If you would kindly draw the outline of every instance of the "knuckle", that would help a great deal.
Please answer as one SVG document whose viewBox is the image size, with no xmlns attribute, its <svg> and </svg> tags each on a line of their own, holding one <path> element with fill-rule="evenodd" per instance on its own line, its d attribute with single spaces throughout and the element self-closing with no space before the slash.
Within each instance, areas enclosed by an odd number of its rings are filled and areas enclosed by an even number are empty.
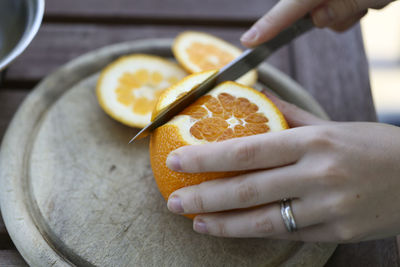
<svg viewBox="0 0 400 267">
<path fill-rule="evenodd" d="M 259 194 L 257 187 L 252 183 L 251 183 L 245 179 L 238 183 L 235 190 L 236 190 L 236 194 L 238 197 L 240 202 L 243 203 L 256 202 L 258 198 Z"/>
<path fill-rule="evenodd" d="M 217 233 L 215 233 L 219 236 L 224 237 L 229 237 L 229 235 L 227 231 L 227 228 L 225 222 L 222 221 L 217 223 Z"/>
<path fill-rule="evenodd" d="M 234 163 L 240 168 L 244 168 L 252 166 L 255 162 L 256 158 L 256 147 L 248 143 L 244 142 L 240 142 L 233 148 L 233 152 L 232 154 Z"/>
<path fill-rule="evenodd" d="M 332 217 L 343 217 L 349 214 L 350 213 L 350 209 L 351 203 L 349 203 L 348 198 L 341 194 L 338 194 L 331 198 L 328 205 L 328 210 Z"/>
<path fill-rule="evenodd" d="M 357 13 L 361 10 L 358 0 L 342 0 L 342 2 L 345 8 L 352 14 Z"/>
<path fill-rule="evenodd" d="M 254 227 L 257 233 L 259 233 L 263 235 L 264 236 L 266 236 L 274 234 L 274 227 L 272 222 L 270 218 L 266 215 L 264 215 L 265 213 L 264 211 L 264 213 L 259 219 L 255 220 L 255 224 Z"/>
<path fill-rule="evenodd" d="M 359 13 L 361 10 L 360 4 L 359 4 L 358 0 L 335 0 L 337 1 L 332 1 L 328 4 L 331 10 L 333 10 L 335 21 L 340 21 L 344 19 L 349 17 L 351 15 Z"/>
<path fill-rule="evenodd" d="M 203 197 L 200 190 L 194 190 L 193 195 L 192 204 L 193 202 L 193 207 L 195 210 L 200 212 L 204 212 L 204 204 Z M 199 189 L 199 186 L 196 186 L 196 189 Z"/>
<path fill-rule="evenodd" d="M 320 185 L 326 188 L 335 189 L 341 188 L 349 182 L 349 177 L 348 172 L 345 167 L 342 166 L 339 159 L 332 158 L 330 159 L 326 159 L 320 162 L 320 166 L 316 167 L 316 171 L 315 175 L 319 178 L 319 184 Z"/>
<path fill-rule="evenodd" d="M 329 128 L 322 128 L 316 129 L 314 129 L 314 131 L 309 133 L 306 141 L 308 145 L 312 148 L 317 149 L 324 149 L 331 148 L 334 144 L 334 137 L 332 132 Z"/>
<path fill-rule="evenodd" d="M 319 171 L 319 175 L 325 182 L 325 184 L 332 184 L 334 185 L 342 182 L 345 177 L 346 177 L 344 168 L 341 167 L 340 164 L 337 159 L 333 158 L 329 158 L 320 163 L 320 165 L 317 169 L 318 173 Z"/>
<path fill-rule="evenodd" d="M 264 29 L 266 25 L 270 25 L 276 22 L 276 18 L 273 14 L 267 13 L 258 21 L 257 26 L 259 26 L 259 29 Z"/>
<path fill-rule="evenodd" d="M 360 239 L 359 235 L 357 233 L 353 228 L 348 226 L 344 224 L 338 224 L 335 228 L 335 235 L 337 240 L 341 243 L 347 243 L 354 242 Z"/>
</svg>

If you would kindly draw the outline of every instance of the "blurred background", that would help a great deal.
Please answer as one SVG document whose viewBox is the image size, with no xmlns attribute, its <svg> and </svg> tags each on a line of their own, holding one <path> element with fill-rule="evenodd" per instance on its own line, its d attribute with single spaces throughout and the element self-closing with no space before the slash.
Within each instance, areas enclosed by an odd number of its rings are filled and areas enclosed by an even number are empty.
<svg viewBox="0 0 400 267">
<path fill-rule="evenodd" d="M 365 46 L 370 66 L 370 77 L 374 101 L 378 115 L 378 119 L 383 122 L 391 123 L 400 126 L 400 0 L 390 4 L 390 8 L 386 8 L 378 11 L 371 9 L 361 22 Z"/>
</svg>

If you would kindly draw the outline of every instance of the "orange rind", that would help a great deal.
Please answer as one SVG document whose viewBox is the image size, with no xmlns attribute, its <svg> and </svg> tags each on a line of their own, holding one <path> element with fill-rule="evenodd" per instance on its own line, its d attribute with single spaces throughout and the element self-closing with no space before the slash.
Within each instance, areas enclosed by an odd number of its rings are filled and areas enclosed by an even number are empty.
<svg viewBox="0 0 400 267">
<path fill-rule="evenodd" d="M 175 39 L 172 48 L 173 53 L 178 62 L 190 73 L 194 73 L 204 71 L 221 68 L 240 55 L 242 52 L 239 48 L 215 36 L 206 33 L 193 31 L 187 31 L 178 35 Z M 248 86 L 251 86 L 255 84 L 257 80 L 257 73 L 255 69 L 247 73 L 238 79 L 237 82 Z"/>
<path fill-rule="evenodd" d="M 109 65 L 103 70 L 98 81 L 96 91 L 99 103 L 103 110 L 112 118 L 126 125 L 133 127 L 142 128 L 151 122 L 151 115 L 157 101 L 158 97 L 164 90 L 180 80 L 188 74 L 177 64 L 164 58 L 156 56 L 143 54 L 135 54 L 122 57 Z"/>
</svg>

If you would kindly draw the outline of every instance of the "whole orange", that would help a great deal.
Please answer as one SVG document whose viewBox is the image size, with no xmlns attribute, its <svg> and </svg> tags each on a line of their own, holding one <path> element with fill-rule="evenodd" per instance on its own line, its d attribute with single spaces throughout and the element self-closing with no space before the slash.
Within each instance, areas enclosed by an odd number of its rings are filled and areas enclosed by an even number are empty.
<svg viewBox="0 0 400 267">
<path fill-rule="evenodd" d="M 170 152 L 182 146 L 203 144 L 211 142 L 217 142 L 233 138 L 284 130 L 288 128 L 287 122 L 282 114 L 266 96 L 252 88 L 233 82 L 225 82 L 216 86 L 207 94 L 199 99 L 167 123 L 157 129 L 152 133 L 150 141 L 150 160 L 155 180 L 163 197 L 167 200 L 171 193 L 180 188 L 198 184 L 205 181 L 233 176 L 239 172 L 185 173 L 172 171 L 166 165 L 166 160 Z M 190 75 L 162 93 L 156 106 L 155 113 L 156 114 L 178 98 L 215 73 L 214 70 Z"/>
</svg>

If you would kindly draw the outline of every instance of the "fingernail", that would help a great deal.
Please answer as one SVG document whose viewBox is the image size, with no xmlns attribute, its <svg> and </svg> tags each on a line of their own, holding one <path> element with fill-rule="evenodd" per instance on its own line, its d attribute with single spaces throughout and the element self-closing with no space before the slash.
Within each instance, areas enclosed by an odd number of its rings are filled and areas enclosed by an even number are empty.
<svg viewBox="0 0 400 267">
<path fill-rule="evenodd" d="M 180 198 L 176 196 L 172 196 L 174 197 L 170 197 L 168 201 L 167 206 L 170 211 L 174 213 L 179 213 L 179 214 L 184 212 Z"/>
<path fill-rule="evenodd" d="M 174 154 L 170 154 L 167 158 L 166 163 L 167 167 L 174 171 L 181 171 L 181 163 L 178 155 Z"/>
<path fill-rule="evenodd" d="M 335 17 L 335 15 L 333 9 L 329 6 L 327 5 L 317 10 L 314 16 L 314 24 L 319 27 L 324 27 L 329 25 L 334 21 Z"/>
<path fill-rule="evenodd" d="M 243 42 L 255 42 L 258 38 L 259 33 L 258 33 L 257 29 L 253 27 L 245 33 L 244 33 L 240 39 Z"/>
<path fill-rule="evenodd" d="M 196 219 L 194 223 L 194 230 L 199 233 L 204 234 L 208 234 L 208 232 L 206 224 L 202 219 Z"/>
</svg>

